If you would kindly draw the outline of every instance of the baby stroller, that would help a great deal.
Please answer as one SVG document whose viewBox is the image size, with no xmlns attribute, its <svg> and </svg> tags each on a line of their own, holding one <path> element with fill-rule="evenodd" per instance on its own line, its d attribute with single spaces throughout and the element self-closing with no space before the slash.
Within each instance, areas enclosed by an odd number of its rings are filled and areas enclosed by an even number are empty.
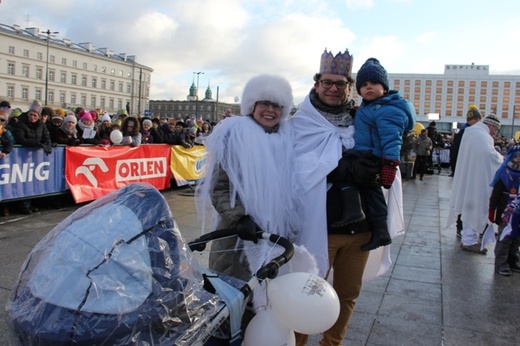
<svg viewBox="0 0 520 346">
<path fill-rule="evenodd" d="M 278 268 L 292 257 L 293 250 L 291 242 L 278 236 L 262 233 L 262 237 L 284 246 L 285 252 L 262 267 L 248 283 L 232 278 L 221 279 L 198 264 L 183 238 L 163 196 L 150 184 L 132 184 L 99 199 L 79 209 L 61 222 L 38 243 L 27 258 L 6 307 L 8 324 L 11 330 L 12 344 L 33 345 L 212 345 L 214 333 L 227 333 L 230 340 L 238 340 L 237 321 L 239 326 L 243 307 L 254 286 L 263 279 L 276 277 Z M 233 230 L 223 230 L 207 234 L 192 243 L 194 249 L 203 250 L 205 242 L 237 233 Z"/>
</svg>

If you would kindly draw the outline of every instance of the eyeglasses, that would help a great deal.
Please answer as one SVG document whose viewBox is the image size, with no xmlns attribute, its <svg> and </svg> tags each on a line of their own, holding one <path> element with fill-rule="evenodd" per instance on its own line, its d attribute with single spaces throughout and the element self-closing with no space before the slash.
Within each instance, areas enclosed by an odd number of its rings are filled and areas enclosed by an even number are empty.
<svg viewBox="0 0 520 346">
<path fill-rule="evenodd" d="M 255 103 L 263 110 L 267 109 L 270 107 L 272 107 L 273 111 L 277 112 L 281 112 L 283 108 L 284 107 L 279 105 L 279 104 L 268 101 L 259 101 Z"/>
<path fill-rule="evenodd" d="M 330 89 L 333 85 L 336 85 L 336 88 L 340 90 L 342 90 L 346 89 L 349 84 L 348 82 L 340 80 L 341 81 L 334 81 L 326 79 L 322 80 L 320 80 L 321 85 L 326 89 Z"/>
</svg>

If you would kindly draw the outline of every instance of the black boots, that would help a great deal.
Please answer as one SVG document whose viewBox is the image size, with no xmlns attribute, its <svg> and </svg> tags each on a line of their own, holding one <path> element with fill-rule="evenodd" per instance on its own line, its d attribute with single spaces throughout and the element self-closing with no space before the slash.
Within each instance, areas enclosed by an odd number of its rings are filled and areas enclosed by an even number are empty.
<svg viewBox="0 0 520 346">
<path fill-rule="evenodd" d="M 388 245 L 392 243 L 392 241 L 388 231 L 387 223 L 386 219 L 383 220 L 369 221 L 371 232 L 372 230 L 371 238 L 368 243 L 361 246 L 361 251 L 370 251 L 375 249 L 379 247 Z"/>
<path fill-rule="evenodd" d="M 335 228 L 342 227 L 352 223 L 361 221 L 365 219 L 365 215 L 362 209 L 361 199 L 360 197 L 359 190 L 353 186 L 345 187 L 341 188 L 342 209 L 342 213 L 338 221 L 334 222 L 331 226 Z"/>
</svg>

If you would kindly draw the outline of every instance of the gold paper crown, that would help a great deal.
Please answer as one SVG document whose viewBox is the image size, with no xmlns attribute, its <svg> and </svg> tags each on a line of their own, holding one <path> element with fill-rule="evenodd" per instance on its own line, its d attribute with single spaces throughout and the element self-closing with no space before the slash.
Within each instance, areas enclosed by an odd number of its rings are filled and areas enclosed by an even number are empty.
<svg viewBox="0 0 520 346">
<path fill-rule="evenodd" d="M 352 72 L 353 60 L 353 56 L 349 54 L 348 49 L 345 50 L 345 53 L 338 52 L 338 54 L 334 57 L 331 52 L 329 52 L 325 49 L 323 55 L 322 53 L 319 74 L 333 74 L 342 75 L 346 77 L 351 77 Z"/>
</svg>

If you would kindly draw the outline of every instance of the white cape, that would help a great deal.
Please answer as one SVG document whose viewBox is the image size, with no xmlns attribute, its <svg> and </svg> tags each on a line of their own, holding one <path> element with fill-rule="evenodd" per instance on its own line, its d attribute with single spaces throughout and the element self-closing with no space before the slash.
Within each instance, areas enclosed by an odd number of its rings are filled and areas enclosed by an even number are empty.
<svg viewBox="0 0 520 346">
<path fill-rule="evenodd" d="M 303 208 L 302 237 L 311 237 L 303 242 L 311 253 L 316 258 L 320 275 L 324 276 L 329 268 L 327 241 L 326 206 L 327 183 L 325 178 L 337 165 L 342 153 L 342 145 L 349 149 L 353 147 L 354 126 L 343 128 L 334 126 L 321 115 L 311 104 L 309 95 L 307 95 L 299 110 L 289 121 L 294 133 L 295 174 L 298 184 L 297 193 L 303 196 Z M 397 177 L 388 193 L 388 223 L 391 236 L 404 233 L 404 220 L 402 206 L 402 195 L 400 175 L 398 171 Z M 391 264 L 389 245 L 370 252 L 369 258 L 364 277 L 365 280 L 374 278 L 385 273 Z"/>
<path fill-rule="evenodd" d="M 489 205 L 489 200 L 492 190 L 491 184 L 494 177 L 495 173 L 503 161 L 503 157 L 494 148 L 494 143 L 486 124 L 479 122 L 466 129 L 462 138 L 458 155 L 456 169 L 453 181 L 450 202 L 450 208 L 446 226 L 447 228 L 456 221 L 457 215 L 461 214 L 461 219 L 465 228 L 470 228 L 479 233 L 483 232 L 487 224 Z"/>
</svg>

